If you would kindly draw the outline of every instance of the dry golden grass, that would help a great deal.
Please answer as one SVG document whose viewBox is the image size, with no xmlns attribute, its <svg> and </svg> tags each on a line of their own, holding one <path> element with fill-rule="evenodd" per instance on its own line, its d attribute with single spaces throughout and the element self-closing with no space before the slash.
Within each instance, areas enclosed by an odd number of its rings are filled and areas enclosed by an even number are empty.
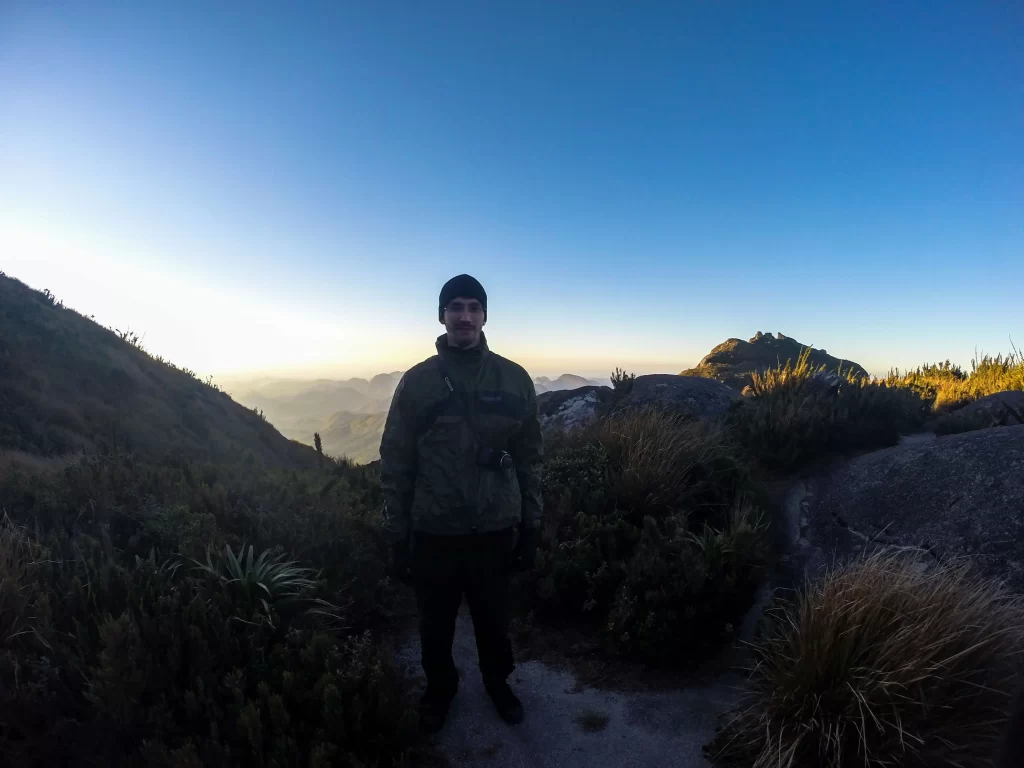
<svg viewBox="0 0 1024 768">
<path fill-rule="evenodd" d="M 891 371 L 886 380 L 889 385 L 914 390 L 933 403 L 934 410 L 941 413 L 954 410 L 983 397 L 1001 392 L 1024 390 L 1024 352 L 1014 347 L 1009 354 L 996 356 L 983 355 L 972 360 L 971 370 L 968 374 L 947 361 L 936 365 L 928 365 L 902 373 L 897 370 Z"/>
<path fill-rule="evenodd" d="M 809 350 L 805 350 L 798 360 L 754 374 L 742 403 L 730 412 L 728 420 L 737 439 L 757 463 L 772 469 L 792 470 L 826 456 L 896 444 L 900 436 L 917 430 L 927 418 L 929 403 L 915 390 L 855 375 L 849 371 L 833 374 L 810 363 Z"/>
<path fill-rule="evenodd" d="M 753 768 L 845 768 L 849 766 L 917 766 L 961 768 L 989 767 L 998 751 L 1024 649 L 1024 605 L 997 587 L 973 577 L 964 563 L 935 569 L 905 554 L 880 553 L 839 568 L 807 589 L 795 603 L 772 610 L 770 625 L 756 647 L 748 699 L 709 749 L 717 764 Z"/>
</svg>

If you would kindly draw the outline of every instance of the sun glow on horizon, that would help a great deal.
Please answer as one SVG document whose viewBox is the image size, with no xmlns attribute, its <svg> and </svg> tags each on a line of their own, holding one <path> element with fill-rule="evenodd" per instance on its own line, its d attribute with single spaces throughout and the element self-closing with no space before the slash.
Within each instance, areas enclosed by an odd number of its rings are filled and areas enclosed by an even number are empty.
<svg viewBox="0 0 1024 768">
<path fill-rule="evenodd" d="M 236 286 L 176 269 L 173 258 L 155 249 L 78 232 L 43 221 L 25 222 L 0 214 L 0 270 L 36 289 L 51 291 L 61 302 L 104 326 L 138 332 L 147 351 L 201 374 L 231 381 L 257 376 L 288 378 L 352 378 L 405 369 L 431 355 L 433 340 L 442 330 L 430 316 L 410 328 L 380 326 L 374 319 L 367 328 L 342 315 L 325 318 L 273 296 L 240 291 Z M 586 354 L 585 348 L 560 354 L 546 345 L 517 337 L 499 324 L 491 335 L 499 341 L 497 351 L 523 364 L 534 375 L 557 376 L 567 372 L 591 378 L 608 376 L 614 364 Z M 676 372 L 681 363 L 645 361 L 622 361 L 640 372 Z"/>
</svg>

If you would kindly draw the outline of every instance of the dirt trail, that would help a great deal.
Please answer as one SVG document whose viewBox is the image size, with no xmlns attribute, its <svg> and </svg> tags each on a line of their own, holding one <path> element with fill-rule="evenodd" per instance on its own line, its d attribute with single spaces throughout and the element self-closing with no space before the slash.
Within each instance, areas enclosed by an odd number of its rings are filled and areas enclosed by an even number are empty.
<svg viewBox="0 0 1024 768">
<path fill-rule="evenodd" d="M 440 752 L 455 766 L 502 768 L 613 768 L 649 766 L 668 768 L 703 768 L 708 765 L 702 755 L 702 746 L 712 739 L 717 718 L 737 698 L 742 679 L 737 673 L 728 673 L 711 684 L 675 690 L 646 693 L 619 693 L 578 686 L 573 673 L 536 660 L 519 663 L 509 682 L 525 704 L 526 721 L 518 726 L 508 726 L 499 718 L 483 688 L 479 675 L 471 621 L 465 613 L 459 615 L 453 654 L 461 677 L 459 691 L 444 729 L 433 738 Z M 418 672 L 419 644 L 414 636 L 402 656 Z"/>
<path fill-rule="evenodd" d="M 444 729 L 431 740 L 451 765 L 472 768 L 612 768 L 649 766 L 663 768 L 705 768 L 710 765 L 703 756 L 702 747 L 712 740 L 719 719 L 739 698 L 746 678 L 735 669 L 747 661 L 742 651 L 728 650 L 714 667 L 726 670 L 708 682 L 673 689 L 644 692 L 607 691 L 580 684 L 571 669 L 534 660 L 519 663 L 509 682 L 525 704 L 526 721 L 513 727 L 500 720 L 483 688 L 479 673 L 471 620 L 464 608 L 458 618 L 453 653 L 460 676 L 460 687 Z M 813 552 L 804 538 L 803 504 L 809 491 L 802 481 L 791 481 L 783 494 L 777 543 L 788 556 L 788 567 L 803 570 Z M 749 641 L 779 573 L 761 588 L 756 601 L 738 627 L 738 641 Z M 413 631 L 402 655 L 422 685 L 418 639 Z"/>
</svg>

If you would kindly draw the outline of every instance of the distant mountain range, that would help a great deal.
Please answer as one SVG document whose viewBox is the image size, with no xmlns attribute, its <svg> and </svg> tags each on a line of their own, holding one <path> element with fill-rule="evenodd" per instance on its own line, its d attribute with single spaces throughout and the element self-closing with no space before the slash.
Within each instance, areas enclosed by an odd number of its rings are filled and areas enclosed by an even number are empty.
<svg viewBox="0 0 1024 768">
<path fill-rule="evenodd" d="M 343 380 L 322 379 L 308 380 L 263 378 L 232 386 L 232 396 L 239 402 L 251 408 L 261 409 L 271 423 L 284 435 L 312 446 L 314 433 L 320 432 L 324 451 L 333 456 L 345 456 L 362 464 L 379 458 L 379 444 L 391 400 L 403 371 L 377 374 L 372 379 L 354 378 Z M 543 376 L 534 379 L 538 394 L 604 383 L 573 374 L 564 374 L 553 380 Z"/>
</svg>

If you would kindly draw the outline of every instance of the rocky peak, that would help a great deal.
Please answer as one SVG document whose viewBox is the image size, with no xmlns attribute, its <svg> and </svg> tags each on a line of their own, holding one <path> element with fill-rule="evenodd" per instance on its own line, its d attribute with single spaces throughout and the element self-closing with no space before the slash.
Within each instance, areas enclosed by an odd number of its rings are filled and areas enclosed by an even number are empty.
<svg viewBox="0 0 1024 768">
<path fill-rule="evenodd" d="M 751 383 L 751 375 L 756 371 L 763 371 L 791 361 L 795 362 L 808 346 L 780 332 L 776 334 L 758 332 L 747 341 L 736 338 L 731 338 L 720 344 L 701 360 L 698 367 L 681 372 L 683 376 L 699 376 L 716 380 L 740 391 Z M 829 372 L 852 371 L 857 375 L 867 376 L 866 370 L 857 363 L 833 357 L 824 350 L 811 348 L 810 363 L 817 367 L 824 366 Z"/>
</svg>

